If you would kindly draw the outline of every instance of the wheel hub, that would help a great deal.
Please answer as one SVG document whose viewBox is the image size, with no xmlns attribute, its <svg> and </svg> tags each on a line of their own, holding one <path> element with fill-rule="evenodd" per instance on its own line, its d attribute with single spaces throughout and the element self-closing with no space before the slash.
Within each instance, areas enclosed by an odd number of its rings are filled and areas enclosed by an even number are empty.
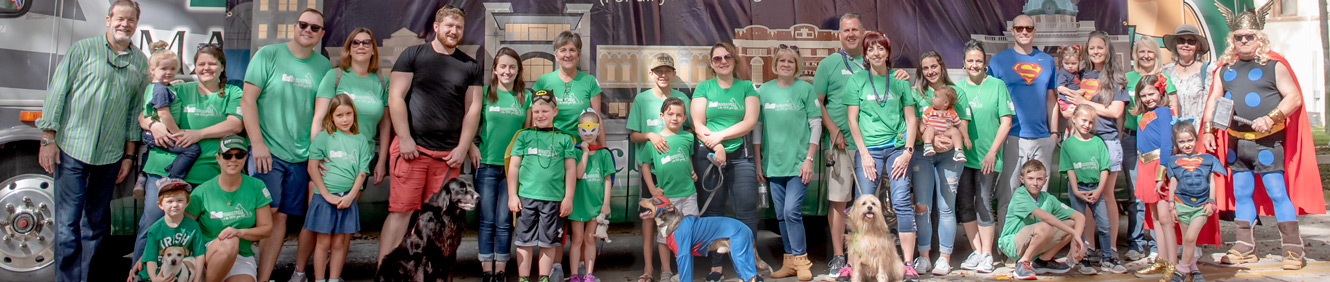
<svg viewBox="0 0 1330 282">
<path fill-rule="evenodd" d="M 11 271 L 24 272 L 41 269 L 54 262 L 53 249 L 55 235 L 52 190 L 53 181 L 49 176 L 37 174 L 24 174 L 0 182 L 0 268 Z"/>
</svg>

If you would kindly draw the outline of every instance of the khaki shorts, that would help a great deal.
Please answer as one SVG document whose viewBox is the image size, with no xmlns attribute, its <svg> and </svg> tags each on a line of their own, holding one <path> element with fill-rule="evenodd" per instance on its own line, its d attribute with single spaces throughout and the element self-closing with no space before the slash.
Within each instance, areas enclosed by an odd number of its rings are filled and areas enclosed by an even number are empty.
<svg viewBox="0 0 1330 282">
<path fill-rule="evenodd" d="M 1030 225 L 1023 228 L 1016 234 L 1014 243 L 1016 250 L 1017 256 L 1023 256 L 1034 236 L 1032 234 L 1037 227 L 1041 225 L 1049 225 L 1045 222 L 1041 222 L 1036 224 Z M 1036 254 L 1041 254 L 1055 247 L 1062 247 L 1055 244 L 1043 244 L 1037 249 Z M 1054 232 L 1053 238 L 1059 239 L 1072 235 L 1056 228 L 1051 228 Z M 1063 223 L 1074 227 L 1074 221 L 1070 220 L 1064 220 Z M 1059 240 L 1053 240 L 1051 242 L 1061 241 Z"/>
<path fill-rule="evenodd" d="M 824 175 L 827 185 L 827 200 L 834 202 L 849 202 L 853 201 L 853 195 L 855 184 L 854 150 L 843 150 L 829 149 L 824 152 L 835 162 L 833 166 L 829 167 Z"/>
</svg>

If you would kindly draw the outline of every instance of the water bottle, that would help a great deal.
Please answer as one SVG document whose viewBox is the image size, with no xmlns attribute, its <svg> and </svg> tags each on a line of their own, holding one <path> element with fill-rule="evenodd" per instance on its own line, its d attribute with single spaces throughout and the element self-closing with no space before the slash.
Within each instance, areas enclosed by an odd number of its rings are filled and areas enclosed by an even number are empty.
<svg viewBox="0 0 1330 282">
<path fill-rule="evenodd" d="M 768 190 L 767 184 L 759 181 L 758 186 L 758 208 L 764 209 L 769 207 L 769 203 Z"/>
</svg>

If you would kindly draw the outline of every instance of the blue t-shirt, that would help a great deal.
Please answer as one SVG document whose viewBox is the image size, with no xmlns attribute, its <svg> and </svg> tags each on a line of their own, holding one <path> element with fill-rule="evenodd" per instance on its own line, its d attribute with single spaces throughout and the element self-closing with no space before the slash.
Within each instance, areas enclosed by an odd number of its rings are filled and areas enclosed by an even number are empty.
<svg viewBox="0 0 1330 282">
<path fill-rule="evenodd" d="M 1177 186 L 1174 191 L 1175 201 L 1191 206 L 1196 207 L 1206 203 L 1211 198 L 1210 191 L 1210 177 L 1211 173 L 1226 174 L 1226 170 L 1215 156 L 1203 153 L 1198 155 L 1177 155 L 1170 157 L 1165 164 L 1168 177 L 1177 179 Z"/>
<path fill-rule="evenodd" d="M 1008 49 L 994 55 L 989 63 L 988 74 L 1005 82 L 1011 96 L 1011 100 L 1016 107 L 1009 135 L 1024 138 L 1043 138 L 1049 136 L 1047 104 L 1048 91 L 1057 89 L 1056 70 L 1054 60 L 1050 55 L 1036 49 L 1029 54 L 1021 54 L 1012 49 Z"/>
</svg>

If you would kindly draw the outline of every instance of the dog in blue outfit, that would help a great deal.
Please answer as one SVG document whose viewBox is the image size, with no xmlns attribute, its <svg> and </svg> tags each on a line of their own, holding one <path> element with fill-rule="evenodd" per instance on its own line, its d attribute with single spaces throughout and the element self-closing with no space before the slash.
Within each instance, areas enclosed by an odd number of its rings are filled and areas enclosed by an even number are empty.
<svg viewBox="0 0 1330 282">
<path fill-rule="evenodd" d="M 728 253 L 738 276 L 744 281 L 764 281 L 757 274 L 757 255 L 751 230 L 741 222 L 735 219 L 726 217 L 707 217 L 685 216 L 671 204 L 668 199 L 662 196 L 658 196 L 651 199 L 642 199 L 638 204 L 648 210 L 646 214 L 653 217 L 660 235 L 666 237 L 666 244 L 675 254 L 679 281 L 692 281 L 693 256 L 704 257 L 710 252 Z"/>
</svg>

